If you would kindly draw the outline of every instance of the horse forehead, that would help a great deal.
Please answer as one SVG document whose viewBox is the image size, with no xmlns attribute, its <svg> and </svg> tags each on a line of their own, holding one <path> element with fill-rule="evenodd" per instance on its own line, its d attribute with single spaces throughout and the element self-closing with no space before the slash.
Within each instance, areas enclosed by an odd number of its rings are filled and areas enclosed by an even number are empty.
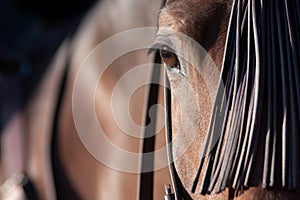
<svg viewBox="0 0 300 200">
<path fill-rule="evenodd" d="M 197 35 L 200 30 L 204 28 L 208 21 L 215 17 L 225 10 L 222 8 L 227 8 L 230 4 L 228 3 L 232 1 L 218 0 L 167 0 L 165 6 L 161 11 L 159 17 L 159 26 L 166 26 L 170 27 L 176 31 L 179 31 L 187 34 L 191 36 Z"/>
<path fill-rule="evenodd" d="M 182 11 L 182 14 L 184 14 L 184 16 L 190 16 L 194 17 L 205 16 L 213 12 L 210 11 L 212 11 L 220 5 L 228 5 L 233 0 L 167 0 L 163 9 L 176 10 L 174 11 L 178 12 Z"/>
<path fill-rule="evenodd" d="M 218 0 L 166 0 L 165 6 L 166 5 L 168 5 L 176 3 L 180 3 L 191 4 L 204 3 L 208 3 L 213 2 Z"/>
</svg>

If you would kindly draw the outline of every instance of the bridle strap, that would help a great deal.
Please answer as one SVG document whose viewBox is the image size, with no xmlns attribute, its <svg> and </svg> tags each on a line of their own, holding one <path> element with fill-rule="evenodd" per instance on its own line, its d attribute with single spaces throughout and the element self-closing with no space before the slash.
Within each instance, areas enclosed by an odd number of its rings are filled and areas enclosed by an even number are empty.
<svg viewBox="0 0 300 200">
<path fill-rule="evenodd" d="M 159 87 L 158 83 L 160 78 L 160 67 L 155 66 L 161 63 L 161 59 L 158 51 L 156 51 L 154 61 L 150 87 L 147 105 L 145 125 L 145 129 L 143 137 L 142 158 L 141 167 L 139 195 L 140 200 L 153 200 L 153 181 L 154 171 L 153 173 L 154 167 L 154 159 L 155 139 L 155 131 L 157 119 L 156 117 L 157 109 L 156 107 L 153 108 L 154 112 L 152 120 L 149 114 L 150 108 L 158 103 L 158 99 Z M 145 154 L 153 152 L 151 155 L 145 156 Z"/>
<path fill-rule="evenodd" d="M 171 92 L 169 80 L 165 72 L 165 115 L 166 123 L 165 121 L 166 127 L 166 138 L 167 152 L 169 167 L 169 169 L 174 190 L 176 200 L 193 200 L 183 186 L 181 182 L 175 167 L 172 150 L 172 130 L 171 109 Z"/>
<path fill-rule="evenodd" d="M 154 152 L 150 158 L 146 159 L 145 153 L 153 152 L 155 147 L 155 134 L 154 134 L 157 121 L 156 114 L 158 109 L 154 108 L 154 117 L 150 126 L 149 124 L 151 121 L 149 113 L 150 108 L 154 105 L 158 103 L 158 98 L 159 88 L 158 84 L 160 76 L 160 67 L 156 67 L 156 64 L 161 64 L 161 59 L 158 49 L 155 53 L 155 56 L 153 64 L 153 68 L 150 87 L 147 105 L 144 136 L 143 139 L 143 151 L 141 166 L 141 172 L 139 182 L 139 200 L 153 200 L 153 188 L 154 184 L 153 180 L 154 174 Z M 167 157 L 168 157 L 169 169 L 173 186 L 175 193 L 175 199 L 180 200 L 192 200 L 192 199 L 183 186 L 176 171 L 175 166 L 173 161 L 172 146 L 172 135 L 171 112 L 171 94 L 168 77 L 165 74 L 165 101 L 166 133 Z M 144 169 L 149 169 L 149 164 L 152 170 L 148 170 L 148 172 L 144 172 Z M 167 0 L 163 0 L 162 7 L 165 5 L 166 1 Z M 167 194 L 165 197 L 169 195 Z"/>
<path fill-rule="evenodd" d="M 151 80 L 147 105 L 147 113 L 145 123 L 145 129 L 143 137 L 143 142 L 142 153 L 143 153 L 141 165 L 141 171 L 139 183 L 139 200 L 153 200 L 153 188 L 154 184 L 153 180 L 154 174 L 154 153 L 150 156 L 144 156 L 144 154 L 150 153 L 154 151 L 155 147 L 155 134 L 153 134 L 155 131 L 157 120 L 156 116 L 157 110 L 155 107 L 153 108 L 154 112 L 153 118 L 151 120 L 149 113 L 150 108 L 158 103 L 158 99 L 159 87 L 158 83 L 160 78 L 160 67 L 155 66 L 161 63 L 161 59 L 158 50 L 155 55 Z M 171 93 L 169 85 L 169 81 L 167 76 L 165 76 L 165 105 L 166 127 L 166 140 L 169 168 L 170 173 L 173 186 L 175 193 L 175 198 L 178 200 L 192 200 L 192 199 L 184 188 L 180 180 L 178 175 L 173 161 L 172 146 L 172 136 L 171 109 Z"/>
<path fill-rule="evenodd" d="M 165 117 L 166 131 L 165 129 L 166 135 L 165 133 L 166 138 L 167 154 L 169 166 L 169 169 L 173 186 L 173 187 L 175 191 L 175 197 L 177 200 L 179 195 L 178 192 L 178 187 L 176 179 L 177 175 L 175 167 L 173 160 L 172 147 L 172 130 L 171 111 L 171 95 L 170 84 L 167 76 L 165 72 L 165 89 L 164 93 L 165 97 L 165 103 L 164 101 L 165 107 Z"/>
</svg>

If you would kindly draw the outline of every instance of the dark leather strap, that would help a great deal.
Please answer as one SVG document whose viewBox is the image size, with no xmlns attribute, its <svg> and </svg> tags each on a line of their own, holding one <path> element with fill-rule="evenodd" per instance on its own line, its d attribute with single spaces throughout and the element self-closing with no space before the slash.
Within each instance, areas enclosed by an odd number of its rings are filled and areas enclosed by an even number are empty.
<svg viewBox="0 0 300 200">
<path fill-rule="evenodd" d="M 172 130 L 171 109 L 171 91 L 169 81 L 167 76 L 165 75 L 165 107 L 166 127 L 166 141 L 169 166 L 170 173 L 173 186 L 175 194 L 175 199 L 178 200 L 193 200 L 183 186 L 177 173 L 174 162 L 172 150 Z"/>
<path fill-rule="evenodd" d="M 153 175 L 154 165 L 154 153 L 150 156 L 145 156 L 146 152 L 147 153 L 153 152 L 155 147 L 155 134 L 156 122 L 156 114 L 157 110 L 155 108 L 152 120 L 151 122 L 149 112 L 150 108 L 156 104 L 157 104 L 158 100 L 159 85 L 157 84 L 159 80 L 160 76 L 160 67 L 156 66 L 158 62 L 161 63 L 161 59 L 158 50 L 155 55 L 154 61 L 154 65 L 152 74 L 150 87 L 148 100 L 146 113 L 145 129 L 143 137 L 143 154 L 142 159 L 140 179 L 139 198 L 141 200 L 153 200 L 153 179 L 154 173 Z M 148 172 L 143 172 L 146 170 Z"/>
<path fill-rule="evenodd" d="M 143 143 L 143 154 L 142 159 L 140 179 L 139 186 L 139 200 L 153 200 L 153 188 L 154 184 L 153 180 L 154 174 L 154 154 L 152 154 L 152 157 L 144 156 L 145 153 L 153 152 L 155 147 L 155 135 L 152 134 L 155 132 L 156 118 L 152 118 L 153 122 L 149 125 L 151 121 L 149 113 L 149 109 L 158 102 L 158 97 L 159 87 L 157 84 L 160 77 L 160 67 L 154 66 L 161 63 L 161 58 L 159 52 L 160 51 L 156 51 L 154 61 L 154 65 L 152 74 L 148 100 L 146 114 L 145 129 Z M 175 198 L 179 200 L 190 200 L 192 199 L 183 186 L 176 171 L 175 166 L 173 162 L 172 151 L 172 145 L 171 114 L 171 95 L 168 78 L 165 75 L 165 96 L 166 134 L 166 139 L 168 154 L 169 167 L 172 181 L 175 192 Z M 148 169 L 148 172 L 144 172 L 144 169 Z M 155 112 L 154 116 L 156 116 L 156 108 L 154 112 Z"/>
<path fill-rule="evenodd" d="M 149 114 L 149 109 L 158 102 L 158 97 L 159 87 L 157 84 L 160 77 L 160 67 L 155 66 L 157 63 L 161 63 L 161 59 L 158 50 L 155 55 L 154 66 L 151 81 L 147 106 L 147 114 L 145 124 L 145 129 L 143 143 L 143 155 L 146 153 L 153 152 L 155 145 L 155 135 L 152 134 L 155 132 L 156 118 L 152 118 L 152 123 L 150 124 L 151 120 Z M 180 180 L 176 171 L 175 166 L 173 162 L 172 151 L 172 145 L 171 114 L 171 93 L 169 87 L 169 82 L 167 77 L 165 77 L 165 89 L 166 123 L 166 138 L 167 144 L 169 165 L 171 176 L 172 181 L 175 192 L 176 199 L 185 200 L 190 200 L 192 199 L 184 188 Z M 142 163 L 140 179 L 139 198 L 141 200 L 153 200 L 153 192 L 154 160 L 154 154 L 152 154 L 152 157 L 147 156 L 142 156 Z M 146 168 L 148 172 L 143 172 Z M 155 112 L 154 117 L 156 114 L 156 109 Z"/>
</svg>

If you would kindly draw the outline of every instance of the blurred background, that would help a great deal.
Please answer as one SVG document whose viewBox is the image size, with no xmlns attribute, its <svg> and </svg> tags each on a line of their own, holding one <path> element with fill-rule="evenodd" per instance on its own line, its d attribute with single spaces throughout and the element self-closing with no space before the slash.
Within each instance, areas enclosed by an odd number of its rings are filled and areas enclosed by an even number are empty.
<svg viewBox="0 0 300 200">
<path fill-rule="evenodd" d="M 4 186 L 4 181 L 9 180 L 13 176 L 13 182 L 28 181 L 27 177 L 23 177 L 26 166 L 28 140 L 26 121 L 27 117 L 23 114 L 28 102 L 43 78 L 59 47 L 66 38 L 73 35 L 79 23 L 85 14 L 94 4 L 96 0 L 48 0 L 44 1 L 32 0 L 1 0 L 0 5 L 0 109 L 0 183 Z M 5 199 L 10 198 L 4 194 L 9 193 L 9 188 L 0 187 L 0 198 Z M 32 187 L 28 192 L 33 194 L 32 199 L 36 198 Z M 12 196 L 11 199 L 18 199 L 22 197 L 18 196 Z"/>
<path fill-rule="evenodd" d="M 137 197 L 139 178 L 138 174 L 131 174 L 109 168 L 94 158 L 82 143 L 77 133 L 72 114 L 72 89 L 77 70 L 84 59 L 95 46 L 110 36 L 128 29 L 139 27 L 156 26 L 158 14 L 162 4 L 161 0 L 86 0 L 0 0 L 0 177 L 0 200 L 36 200 L 40 199 L 53 200 L 84 199 L 91 200 L 114 199 L 131 200 Z M 106 97 L 112 95 L 112 89 L 119 79 L 133 67 L 152 62 L 152 57 L 147 55 L 147 49 L 129 53 L 120 57 L 109 68 L 101 80 L 102 86 L 97 89 L 97 101 L 96 110 L 99 123 L 104 126 L 107 136 L 114 144 L 130 152 L 139 152 L 141 147 L 141 140 L 127 135 L 115 124 L 110 108 L 111 99 Z M 137 124 L 142 126 L 144 117 L 147 87 L 140 87 L 130 100 L 130 115 Z M 164 184 L 170 182 L 167 166 L 154 174 L 154 199 L 162 199 L 164 194 Z M 94 79 L 99 67 L 102 67 L 101 55 L 93 61 L 94 65 L 87 76 L 87 82 L 81 83 L 83 90 L 80 108 L 84 110 L 86 101 L 87 92 L 90 87 L 89 79 Z M 118 163 L 127 162 L 114 152 L 107 152 L 108 157 Z M 157 149 L 164 146 L 164 130 L 160 130 L 158 141 L 155 145 Z M 127 108 L 119 112 L 120 116 L 127 116 Z M 156 163 L 166 161 L 165 157 L 155 159 Z M 120 48 L 123 44 L 116 44 L 111 50 Z M 146 79 L 150 79 L 150 73 L 141 75 Z M 128 82 L 124 85 L 124 89 L 133 83 Z M 160 105 L 164 104 L 160 93 Z M 140 131 L 132 135 L 140 135 Z M 103 150 L 99 141 L 99 149 Z M 129 119 L 125 119 L 125 125 Z"/>
<path fill-rule="evenodd" d="M 78 24 L 84 15 L 90 8 L 94 4 L 95 0 L 47 0 L 43 1 L 33 0 L 0 0 L 0 23 L 1 27 L 0 36 L 0 87 L 1 102 L 0 130 L 2 130 L 12 114 L 22 106 L 33 91 L 35 87 L 41 79 L 53 56 L 64 39 L 75 31 Z"/>
</svg>

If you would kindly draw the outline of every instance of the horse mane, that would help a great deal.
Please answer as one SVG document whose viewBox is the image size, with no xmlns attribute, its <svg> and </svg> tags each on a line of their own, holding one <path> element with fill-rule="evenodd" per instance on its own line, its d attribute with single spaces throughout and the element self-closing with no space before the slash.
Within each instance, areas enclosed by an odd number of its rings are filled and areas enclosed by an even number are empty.
<svg viewBox="0 0 300 200">
<path fill-rule="evenodd" d="M 300 185 L 299 155 L 300 151 L 299 141 L 300 119 L 300 82 L 299 78 L 300 46 L 300 39 L 299 35 L 300 29 L 300 1 L 296 0 L 273 1 L 265 0 L 234 0 L 232 6 L 223 61 L 219 88 L 213 110 L 206 143 L 194 182 L 192 192 L 199 188 L 201 194 L 209 194 L 213 191 L 217 193 L 222 191 L 227 187 L 239 193 L 251 186 L 257 186 L 261 184 L 264 189 L 298 189 Z M 215 137 L 219 139 L 214 142 Z"/>
</svg>

